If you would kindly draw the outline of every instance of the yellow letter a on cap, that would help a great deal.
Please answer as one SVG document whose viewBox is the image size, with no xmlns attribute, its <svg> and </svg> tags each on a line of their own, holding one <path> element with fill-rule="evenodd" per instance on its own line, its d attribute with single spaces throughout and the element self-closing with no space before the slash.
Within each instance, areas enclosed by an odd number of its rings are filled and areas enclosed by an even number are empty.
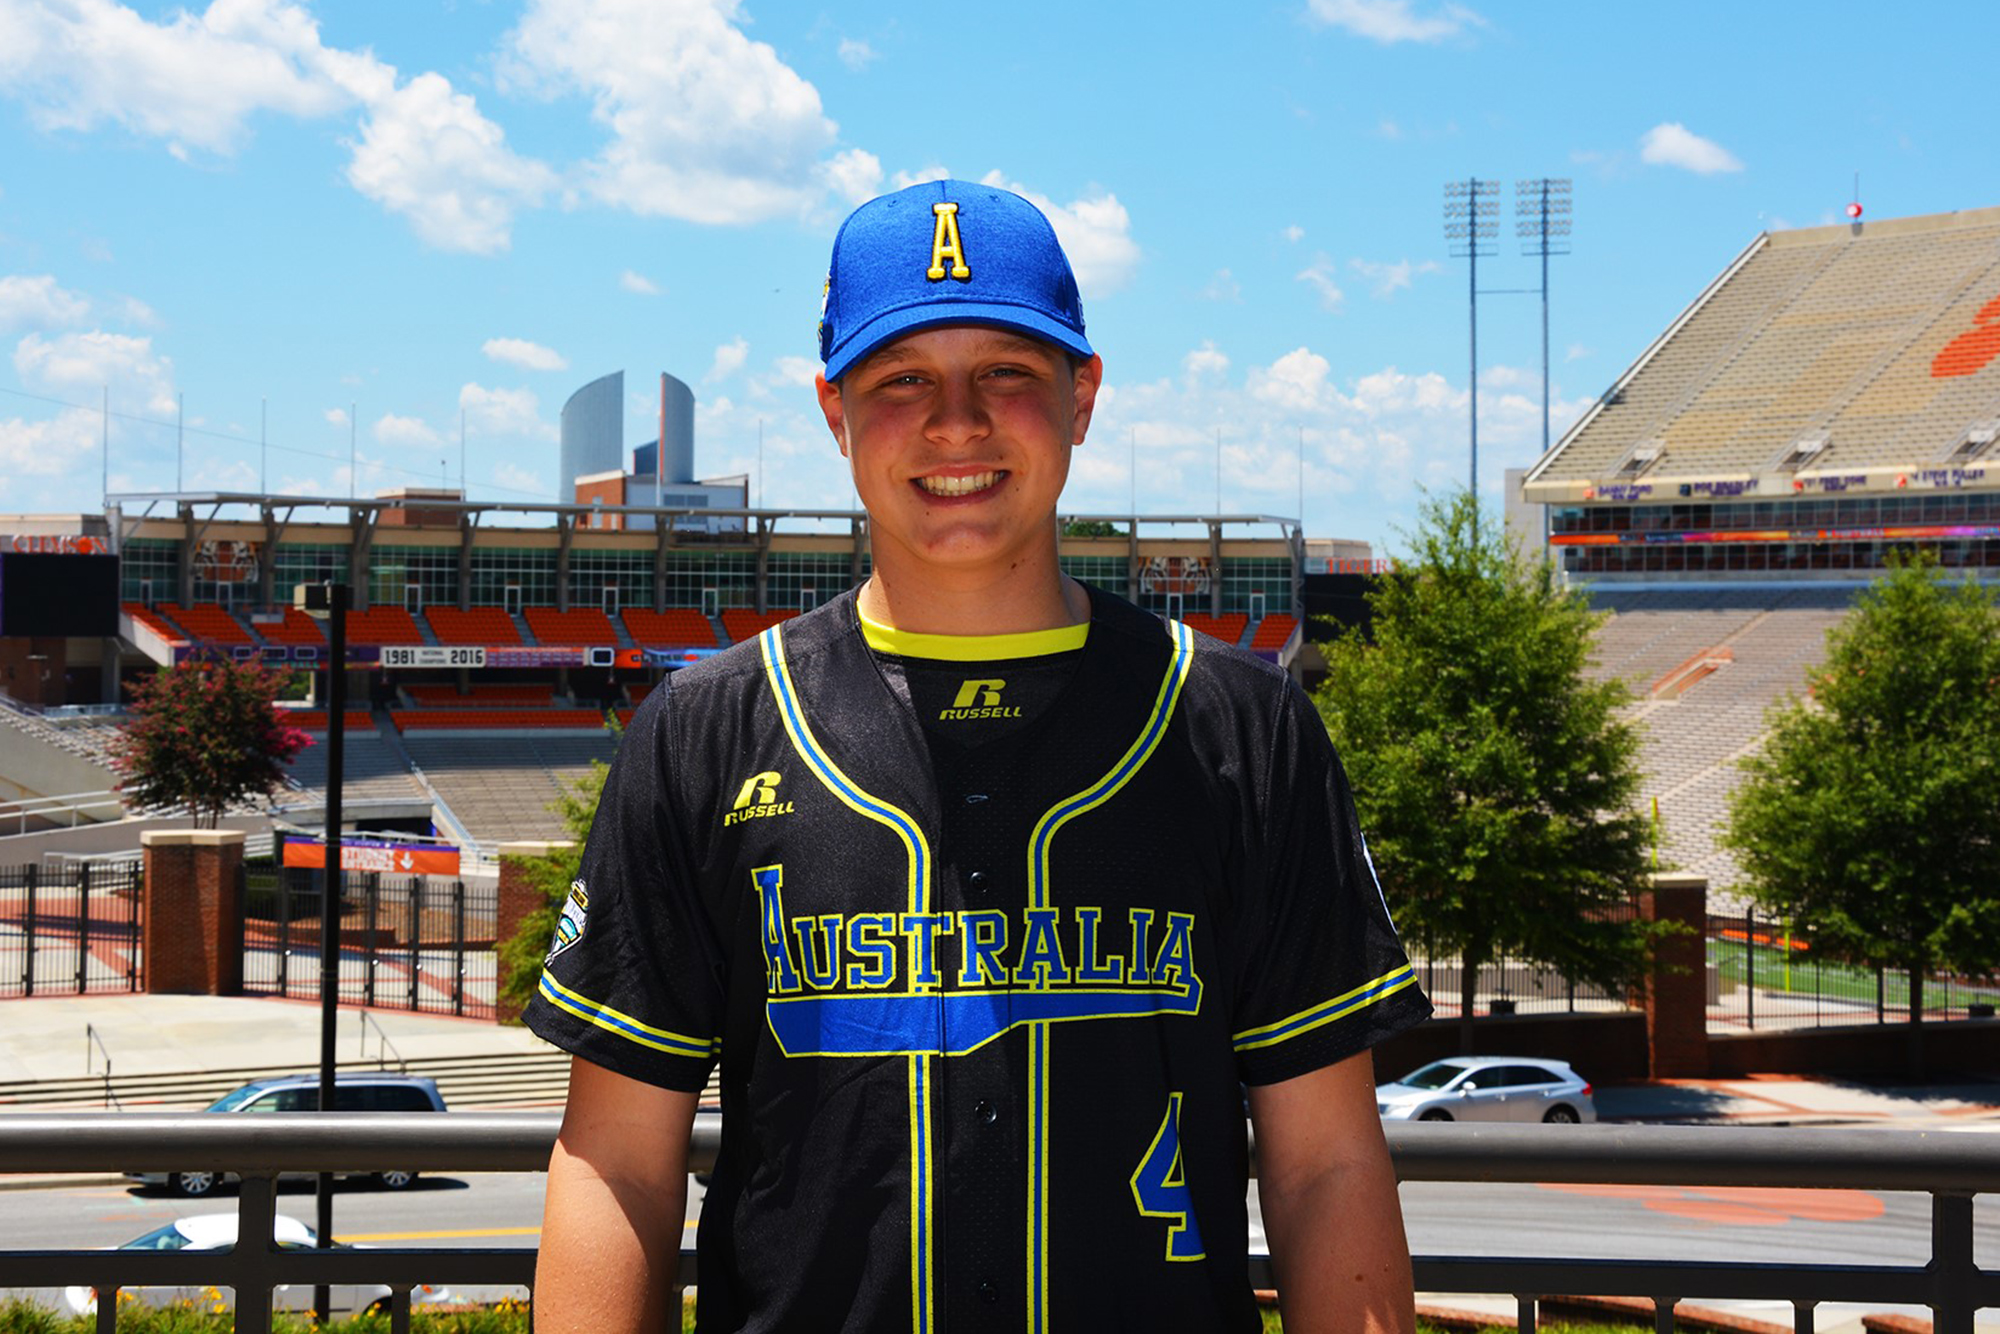
<svg viewBox="0 0 2000 1334">
<path fill-rule="evenodd" d="M 931 263 L 926 275 L 931 281 L 940 281 L 948 275 L 944 263 L 948 257 L 951 261 L 950 276 L 960 280 L 970 278 L 970 271 L 964 260 L 956 216 L 959 205 L 954 202 L 942 202 L 932 205 L 936 221 Z"/>
</svg>

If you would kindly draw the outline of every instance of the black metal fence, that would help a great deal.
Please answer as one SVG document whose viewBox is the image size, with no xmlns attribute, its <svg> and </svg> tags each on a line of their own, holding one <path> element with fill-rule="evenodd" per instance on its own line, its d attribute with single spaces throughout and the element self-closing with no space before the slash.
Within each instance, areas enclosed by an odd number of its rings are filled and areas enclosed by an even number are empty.
<svg viewBox="0 0 2000 1334">
<path fill-rule="evenodd" d="M 1394 1123 L 1385 1127 L 1398 1176 L 1403 1181 L 1562 1183 L 1629 1186 L 1710 1186 L 1923 1191 L 1931 1197 L 1931 1256 L 1923 1264 L 1813 1262 L 1809 1245 L 1792 1261 L 1566 1258 L 1544 1252 L 1559 1242 L 1521 1231 L 1515 1253 L 1496 1256 L 1416 1255 L 1415 1286 L 1426 1293 L 1515 1293 L 1521 1334 L 1535 1334 L 1541 1294 L 1574 1293 L 1651 1299 L 1659 1334 L 1672 1334 L 1676 1301 L 1721 1298 L 1789 1303 L 1796 1334 L 1812 1334 L 1820 1302 L 1926 1305 L 1939 1334 L 1973 1334 L 1976 1311 L 2000 1305 L 2000 1274 L 1975 1251 L 1975 1195 L 2000 1179 L 2000 1140 L 1989 1136 L 1890 1134 L 1877 1130 L 1748 1127 L 1448 1125 Z M 429 1171 L 538 1171 L 544 1168 L 561 1118 L 548 1114 L 488 1113 L 346 1115 L 303 1113 L 279 1117 L 93 1114 L 23 1114 L 0 1119 L 0 1173 L 153 1170 L 167 1161 L 240 1173 L 239 1244 L 225 1251 L 47 1250 L 0 1252 L 0 1288 L 81 1284 L 107 1295 L 126 1285 L 207 1285 L 234 1290 L 241 1334 L 263 1334 L 271 1328 L 270 1293 L 277 1284 L 376 1282 L 391 1287 L 391 1330 L 408 1331 L 413 1285 L 532 1284 L 532 1248 L 281 1249 L 272 1245 L 275 1177 L 281 1171 L 363 1171 L 412 1166 Z M 689 1167 L 706 1171 L 719 1145 L 720 1119 L 703 1113 L 694 1124 Z M 1250 1257 L 1251 1283 L 1270 1288 L 1276 1282 L 1267 1256 Z M 98 1302 L 97 1330 L 114 1330 L 116 1300 Z M 696 1281 L 695 1256 L 683 1250 L 679 1278 Z"/>
<path fill-rule="evenodd" d="M 1632 999 L 1624 990 L 1608 990 L 1592 982 L 1577 979 L 1543 963 L 1505 954 L 1481 966 L 1476 974 L 1473 1005 L 1475 1014 L 1541 1014 L 1621 1011 L 1632 1007 Z M 1462 1003 L 1460 959 L 1437 949 L 1419 932 L 1404 938 L 1419 982 L 1439 1017 L 1458 1018 Z M 1637 917 L 1637 908 L 1629 903 L 1593 911 L 1594 918 L 1624 923 Z"/>
<path fill-rule="evenodd" d="M 1810 930 L 1753 912 L 1708 915 L 1707 962 L 1717 979 L 1716 998 L 1709 1011 L 1710 1031 L 1749 1030 L 1852 1024 L 1900 1023 L 1909 1020 L 1913 994 L 1909 972 L 1847 962 L 1818 947 Z M 2000 979 L 1931 974 L 1915 989 L 1926 1020 L 1992 1017 L 2000 1000 Z"/>
<path fill-rule="evenodd" d="M 34 864 L 0 868 L 0 997 L 137 991 L 141 982 L 140 905 L 143 874 L 138 862 L 65 862 L 52 867 Z"/>
<path fill-rule="evenodd" d="M 338 913 L 339 1000 L 344 1003 L 482 1018 L 493 1016 L 497 982 L 494 948 L 498 900 L 497 887 L 433 877 L 388 877 L 375 873 L 348 872 Z M 324 871 L 276 867 L 266 861 L 245 864 L 244 935 L 244 993 L 310 999 L 319 998 Z"/>
</svg>

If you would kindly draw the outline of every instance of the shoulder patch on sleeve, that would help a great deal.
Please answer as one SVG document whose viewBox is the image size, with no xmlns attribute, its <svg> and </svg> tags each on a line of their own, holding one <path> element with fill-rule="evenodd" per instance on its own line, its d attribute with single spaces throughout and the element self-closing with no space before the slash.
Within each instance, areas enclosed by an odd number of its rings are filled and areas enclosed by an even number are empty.
<svg viewBox="0 0 2000 1334">
<path fill-rule="evenodd" d="M 580 940 L 585 932 L 588 906 L 588 896 L 584 880 L 574 880 L 564 903 L 555 929 L 552 944 L 545 958 L 545 965 Z"/>
</svg>

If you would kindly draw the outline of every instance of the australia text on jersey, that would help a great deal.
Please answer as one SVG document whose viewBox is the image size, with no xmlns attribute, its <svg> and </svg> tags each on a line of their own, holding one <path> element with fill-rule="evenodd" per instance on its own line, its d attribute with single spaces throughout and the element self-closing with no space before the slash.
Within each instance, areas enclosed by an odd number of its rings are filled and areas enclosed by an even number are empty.
<svg viewBox="0 0 2000 1334">
<path fill-rule="evenodd" d="M 1194 961 L 1194 914 L 1129 907 L 1122 923 L 1108 922 L 1104 908 L 1085 905 L 1023 909 L 1018 917 L 997 908 L 923 913 L 873 912 L 790 916 L 785 910 L 782 864 L 755 868 L 751 877 L 760 901 L 767 970 L 766 1021 L 786 1056 L 960 1055 L 975 1050 L 1011 1029 L 1033 1023 L 1199 1014 L 1203 985 Z"/>
</svg>

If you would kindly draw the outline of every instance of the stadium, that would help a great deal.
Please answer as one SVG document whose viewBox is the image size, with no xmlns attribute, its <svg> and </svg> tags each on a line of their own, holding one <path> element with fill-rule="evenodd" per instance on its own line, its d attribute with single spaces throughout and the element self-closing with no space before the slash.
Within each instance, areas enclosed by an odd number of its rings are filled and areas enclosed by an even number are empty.
<svg viewBox="0 0 2000 1334">
<path fill-rule="evenodd" d="M 443 488 L 350 499 L 230 493 L 114 495 L 103 514 L 0 517 L 6 595 L 0 652 L 0 865 L 133 854 L 141 831 L 175 822 L 119 803 L 108 752 L 126 683 L 152 667 L 208 656 L 282 664 L 313 683 L 290 717 L 324 742 L 330 665 L 325 624 L 296 605 L 303 587 L 333 581 L 350 587 L 343 822 L 361 834 L 462 848 L 468 880 L 490 882 L 501 842 L 564 836 L 550 802 L 616 744 L 604 716 L 628 712 L 663 675 L 856 585 L 870 572 L 866 516 L 855 511 L 751 508 L 742 478 L 694 480 L 690 391 L 662 375 L 659 439 L 625 455 L 611 376 L 583 388 L 564 411 L 563 466 L 570 504 L 491 504 Z M 1663 864 L 1707 880 L 1709 912 L 1740 909 L 1739 871 L 1715 838 L 1743 756 L 1756 748 L 1769 706 L 1802 688 L 1831 628 L 1893 550 L 1924 549 L 1971 578 L 2000 569 L 2000 474 L 1987 470 L 2000 418 L 2000 208 L 1760 234 L 1724 267 L 1541 460 L 1509 476 L 1508 519 L 1604 612 L 1595 669 L 1632 685 L 1648 803 L 1657 803 Z M 1308 681 L 1321 661 L 1312 641 L 1358 619 L 1376 557 L 1362 543 L 1309 539 L 1297 520 L 1263 514 L 1066 514 L 1061 556 L 1066 572 L 1276 661 Z M 327 746 L 305 749 L 275 804 L 230 818 L 256 840 L 317 829 L 325 818 Z M 70 606 L 92 577 L 104 591 L 106 624 L 87 634 L 23 626 L 37 601 Z"/>
</svg>

